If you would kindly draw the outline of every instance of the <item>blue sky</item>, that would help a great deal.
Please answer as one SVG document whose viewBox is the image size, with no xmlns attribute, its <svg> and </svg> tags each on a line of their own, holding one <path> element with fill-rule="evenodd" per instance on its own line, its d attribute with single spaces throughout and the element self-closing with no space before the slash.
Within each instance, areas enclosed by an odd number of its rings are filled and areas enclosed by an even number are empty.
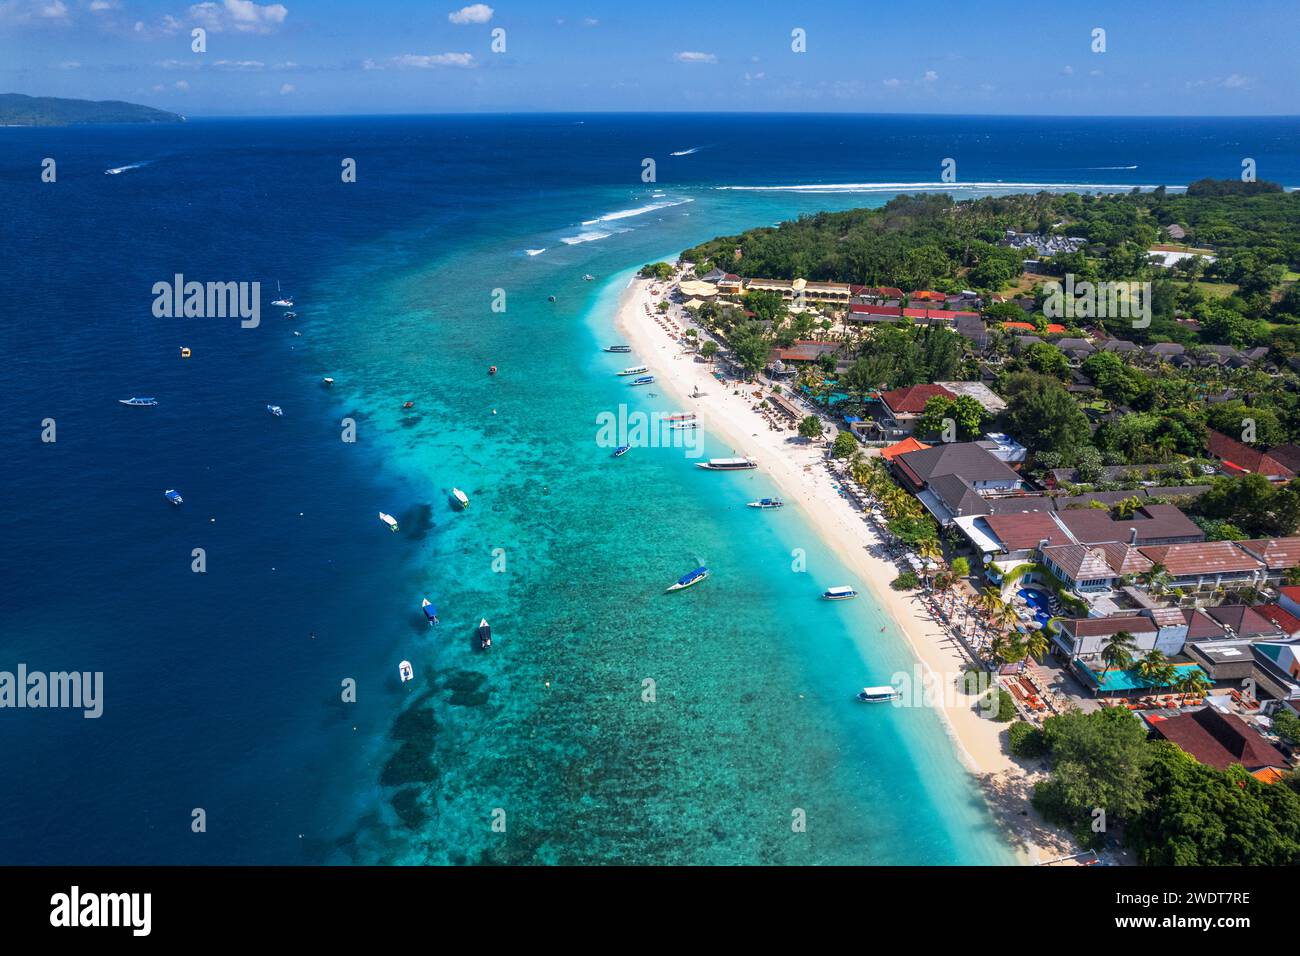
<svg viewBox="0 0 1300 956">
<path fill-rule="evenodd" d="M 703 2 L 603 0 L 534 0 L 471 5 L 405 0 L 206 0 L 197 4 L 164 0 L 0 0 L 0 92 L 137 101 L 191 115 L 532 111 L 798 111 L 1130 115 L 1255 115 L 1300 113 L 1300 3 L 1267 1 L 1228 5 L 1162 0 L 1100 0 L 1086 4 L 975 2 Z M 191 29 L 206 28 L 207 52 L 191 52 Z M 806 31 L 806 53 L 792 51 L 792 30 Z M 1105 30 L 1105 52 L 1093 52 L 1095 27 Z M 492 51 L 494 30 L 504 30 L 504 52 Z"/>
</svg>

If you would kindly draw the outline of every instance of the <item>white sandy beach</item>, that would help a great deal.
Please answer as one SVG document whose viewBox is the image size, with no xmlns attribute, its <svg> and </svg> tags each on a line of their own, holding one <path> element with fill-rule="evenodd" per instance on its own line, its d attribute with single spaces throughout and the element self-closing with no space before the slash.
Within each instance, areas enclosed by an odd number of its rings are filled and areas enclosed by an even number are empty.
<svg viewBox="0 0 1300 956">
<path fill-rule="evenodd" d="M 687 353 L 657 321 L 654 307 L 671 284 L 637 279 L 621 295 L 616 322 L 638 361 L 650 367 L 663 391 L 679 403 L 682 410 L 696 413 L 704 427 L 733 446 L 737 455 L 751 456 L 778 485 L 788 505 L 800 506 L 812 525 L 897 623 L 927 673 L 942 675 L 951 685 L 967 664 L 966 652 L 933 621 L 915 595 L 893 591 L 889 586 L 900 570 L 888 559 L 872 553 L 880 543 L 871 524 L 840 495 L 823 464 L 824 445 L 786 441 L 794 432 L 773 430 L 754 408 L 753 387 L 733 395 L 734 386 L 720 384 L 713 376 L 714 366 Z M 1049 861 L 1078 852 L 1072 841 L 1045 825 L 1027 804 L 1033 776 L 1013 761 L 1003 746 L 1005 725 L 980 717 L 973 697 L 955 695 L 941 711 L 963 762 L 978 779 L 992 809 L 1024 863 Z M 651 296 L 651 286 L 660 286 L 661 296 Z"/>
</svg>

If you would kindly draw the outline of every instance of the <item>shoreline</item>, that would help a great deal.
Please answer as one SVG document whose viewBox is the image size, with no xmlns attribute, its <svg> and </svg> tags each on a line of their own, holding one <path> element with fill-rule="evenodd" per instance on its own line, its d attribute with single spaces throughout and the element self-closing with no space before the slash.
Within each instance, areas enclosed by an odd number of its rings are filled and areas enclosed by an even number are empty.
<svg viewBox="0 0 1300 956">
<path fill-rule="evenodd" d="M 648 365 L 662 391 L 685 411 L 695 412 L 703 428 L 732 445 L 735 454 L 755 458 L 760 469 L 772 479 L 789 505 L 797 506 L 814 532 L 851 570 L 898 629 L 925 673 L 956 677 L 969 661 L 959 643 L 928 615 L 917 592 L 896 592 L 889 585 L 899 572 L 896 564 L 881 555 L 883 543 L 870 523 L 837 492 L 834 477 L 824 468 L 824 443 L 787 443 L 794 431 L 774 431 L 754 407 L 750 389 L 738 395 L 711 375 L 715 366 L 686 353 L 657 319 L 684 327 L 677 306 L 662 320 L 654 306 L 672 284 L 634 277 L 620 294 L 614 324 L 640 363 Z M 1002 732 L 1007 726 L 980 716 L 975 709 L 976 698 L 956 691 L 937 706 L 959 760 L 976 780 L 996 821 L 1022 864 L 1035 864 L 1079 851 L 1070 839 L 1044 823 L 1029 804 L 1029 793 L 1042 772 L 1026 770 L 1006 753 Z M 663 286 L 661 296 L 651 296 L 650 288 Z"/>
</svg>

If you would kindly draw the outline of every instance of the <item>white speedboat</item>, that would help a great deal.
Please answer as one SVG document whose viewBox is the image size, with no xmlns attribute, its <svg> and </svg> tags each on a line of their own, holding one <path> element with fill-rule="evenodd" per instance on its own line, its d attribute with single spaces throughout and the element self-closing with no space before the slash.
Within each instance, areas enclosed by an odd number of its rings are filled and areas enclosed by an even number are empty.
<svg viewBox="0 0 1300 956">
<path fill-rule="evenodd" d="M 403 660 L 399 665 L 399 675 L 402 683 L 405 683 L 413 679 L 413 667 L 409 661 Z"/>
<path fill-rule="evenodd" d="M 824 591 L 822 596 L 824 599 L 833 601 L 854 599 L 858 594 L 851 586 L 833 586 Z"/>
<path fill-rule="evenodd" d="M 379 514 L 379 519 L 389 526 L 392 532 L 397 532 L 399 528 L 397 520 L 392 515 L 381 512 Z"/>
<path fill-rule="evenodd" d="M 710 459 L 706 462 L 696 462 L 696 467 L 709 470 L 731 471 L 752 469 L 757 467 L 756 461 L 748 458 L 729 458 L 727 459 Z"/>
<path fill-rule="evenodd" d="M 268 405 L 266 406 L 268 413 L 275 417 L 282 417 L 284 413 L 282 408 L 277 405 Z"/>
<path fill-rule="evenodd" d="M 489 624 L 485 618 L 480 620 L 476 635 L 479 639 L 480 649 L 486 649 L 491 647 L 491 629 Z"/>
<path fill-rule="evenodd" d="M 158 403 L 156 399 L 151 397 L 131 397 L 133 398 L 119 400 L 119 403 L 129 406 L 142 407 L 156 406 Z"/>
<path fill-rule="evenodd" d="M 466 494 L 458 488 L 453 487 L 452 492 L 453 498 L 457 501 L 460 508 L 464 509 L 468 507 L 470 502 Z"/>
<path fill-rule="evenodd" d="M 639 365 L 626 368 L 616 374 L 620 376 L 625 376 L 640 375 L 648 372 L 648 367 L 643 365 Z"/>
<path fill-rule="evenodd" d="M 751 508 L 762 509 L 774 509 L 783 507 L 784 503 L 781 499 L 775 498 L 764 498 L 754 501 L 748 502 L 747 506 Z"/>
</svg>

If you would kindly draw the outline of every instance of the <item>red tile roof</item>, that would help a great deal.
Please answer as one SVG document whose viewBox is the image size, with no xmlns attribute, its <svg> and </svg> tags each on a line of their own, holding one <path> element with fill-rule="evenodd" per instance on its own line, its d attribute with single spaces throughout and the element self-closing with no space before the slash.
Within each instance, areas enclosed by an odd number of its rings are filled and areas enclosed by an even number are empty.
<svg viewBox="0 0 1300 956">
<path fill-rule="evenodd" d="M 1032 332 L 1036 331 L 1036 326 L 1029 322 L 1011 321 L 1002 322 L 1002 329 L 1016 330 Z M 1057 323 L 1050 323 L 1045 327 L 1044 334 L 1064 334 L 1067 330 L 1064 325 Z"/>
<path fill-rule="evenodd" d="M 1226 465 L 1238 471 L 1260 474 L 1271 477 L 1290 478 L 1296 476 L 1293 471 L 1269 455 L 1262 449 L 1254 448 L 1216 431 L 1210 429 L 1207 446 L 1211 456 L 1219 459 Z"/>
<path fill-rule="evenodd" d="M 941 386 L 933 384 L 918 384 L 882 393 L 881 398 L 892 413 L 919 414 L 924 411 L 925 406 L 929 399 L 939 396 L 955 400 L 955 395 Z"/>
<path fill-rule="evenodd" d="M 880 455 L 887 460 L 891 461 L 897 456 L 910 452 L 929 448 L 930 446 L 919 441 L 911 436 L 897 443 L 881 450 Z"/>
<path fill-rule="evenodd" d="M 1288 569 L 1300 565 L 1300 537 L 1277 539 L 1261 539 L 1238 541 L 1238 545 L 1260 559 L 1272 570 Z"/>
<path fill-rule="evenodd" d="M 1288 765 L 1282 753 L 1235 715 L 1222 713 L 1211 706 L 1198 711 L 1169 718 L 1153 726 L 1154 734 L 1172 742 L 1200 763 L 1222 769 L 1239 763 L 1251 772 L 1264 767 L 1287 769 Z"/>
<path fill-rule="evenodd" d="M 1123 631 L 1133 634 L 1158 632 L 1157 626 L 1147 617 L 1135 615 L 1116 615 L 1111 617 L 1095 618 L 1068 619 L 1061 624 L 1076 636 L 1107 636 Z"/>
<path fill-rule="evenodd" d="M 1264 604 L 1254 609 L 1266 619 L 1275 624 L 1288 634 L 1293 636 L 1300 632 L 1300 619 L 1277 604 Z"/>
<path fill-rule="evenodd" d="M 902 315 L 903 311 L 901 307 L 897 307 L 869 305 L 858 304 L 854 303 L 849 305 L 849 313 L 864 314 L 898 317 Z"/>
<path fill-rule="evenodd" d="M 1139 549 L 1150 560 L 1164 566 L 1172 577 L 1255 571 L 1260 567 L 1260 563 L 1229 541 L 1220 541 L 1143 547 Z"/>
<path fill-rule="evenodd" d="M 1069 539 L 1066 533 L 1048 512 L 1026 512 L 1018 514 L 989 515 L 983 519 L 995 535 L 1009 551 L 1021 550 L 1036 547 L 1042 540 L 1047 539 L 1049 546 L 1067 543 Z"/>
<path fill-rule="evenodd" d="M 924 290 L 909 292 L 908 295 L 909 300 L 936 301 L 946 301 L 948 297 L 946 293 Z"/>
</svg>

